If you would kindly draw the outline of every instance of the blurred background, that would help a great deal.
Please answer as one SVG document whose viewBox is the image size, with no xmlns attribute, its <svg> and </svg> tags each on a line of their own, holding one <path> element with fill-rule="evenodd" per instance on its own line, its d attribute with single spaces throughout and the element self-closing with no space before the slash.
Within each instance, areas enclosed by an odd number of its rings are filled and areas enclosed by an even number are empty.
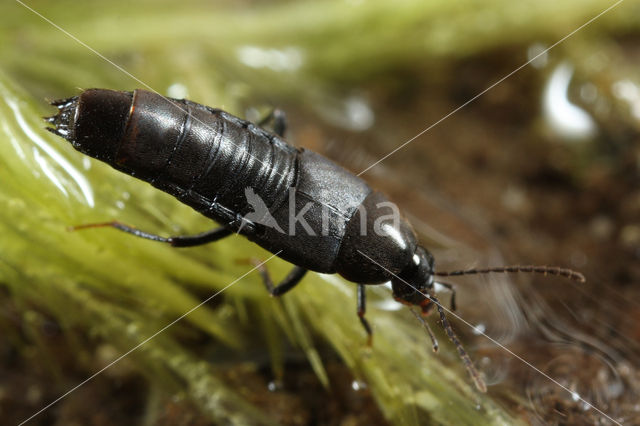
<svg viewBox="0 0 640 426">
<path fill-rule="evenodd" d="M 632 1 L 361 1 L 145 1 L 64 1 L 5 1 L 0 8 L 0 413 L 6 424 L 134 424 L 147 425 L 269 424 L 302 425 L 549 424 L 640 424 L 640 88 L 640 4 Z M 211 229 L 212 223 L 167 195 L 76 152 L 66 142 L 46 132 L 41 117 L 54 112 L 46 100 L 69 97 L 93 86 L 127 91 L 144 87 L 174 98 L 186 98 L 255 120 L 277 107 L 287 112 L 289 142 L 322 153 L 385 192 L 399 205 L 442 270 L 510 264 L 549 264 L 573 268 L 587 275 L 584 285 L 554 277 L 493 275 L 451 280 L 458 288 L 460 320 L 449 318 L 490 388 L 486 395 L 476 393 L 455 351 L 433 317 L 430 321 L 442 344 L 439 354 L 432 354 L 428 336 L 409 311 L 393 301 L 385 285 L 369 288 L 368 314 L 376 335 L 371 349 L 356 317 L 355 286 L 335 276 L 309 275 L 299 287 L 279 300 L 270 298 L 246 262 L 249 257 L 267 259 L 270 255 L 237 236 L 209 246 L 178 250 L 106 229 L 67 232 L 67 226 L 115 219 L 161 235 L 189 234 Z M 283 276 L 290 266 L 277 259 L 266 263 L 274 278 Z M 163 332 L 155 334 L 202 301 L 224 289 L 219 295 Z"/>
</svg>

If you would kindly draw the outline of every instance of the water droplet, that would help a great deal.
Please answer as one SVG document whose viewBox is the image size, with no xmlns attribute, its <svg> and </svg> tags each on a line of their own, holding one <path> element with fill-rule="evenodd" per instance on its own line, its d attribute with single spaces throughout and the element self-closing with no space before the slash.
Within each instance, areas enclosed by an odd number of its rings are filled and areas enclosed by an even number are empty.
<svg viewBox="0 0 640 426">
<path fill-rule="evenodd" d="M 568 95 L 569 88 L 573 74 L 573 67 L 567 63 L 562 63 L 553 72 L 544 90 L 543 103 L 544 114 L 549 126 L 561 136 L 567 139 L 577 140 L 586 139 L 593 136 L 596 132 L 596 126 L 594 120 L 585 110 L 570 102 Z"/>
<path fill-rule="evenodd" d="M 294 71 L 301 67 L 303 63 L 303 56 L 301 50 L 295 47 L 288 47 L 281 49 L 276 49 L 272 48 L 268 49 L 255 46 L 243 46 L 238 49 L 236 54 L 239 61 L 248 66 L 254 68 L 268 68 L 274 71 Z"/>
<path fill-rule="evenodd" d="M 365 389 L 367 387 L 365 382 L 357 380 L 353 380 L 351 384 L 352 389 L 355 391 L 359 391 Z"/>
<path fill-rule="evenodd" d="M 614 83 L 612 89 L 614 96 L 627 102 L 630 106 L 632 115 L 637 119 L 640 119 L 640 87 L 635 82 L 628 80 L 622 80 Z"/>
<path fill-rule="evenodd" d="M 479 323 L 474 327 L 473 332 L 476 335 L 480 335 L 485 333 L 486 331 L 486 325 L 482 323 Z"/>
<path fill-rule="evenodd" d="M 540 43 L 535 43 L 528 48 L 527 53 L 527 59 L 532 62 L 529 64 L 534 67 L 539 69 L 545 67 L 548 63 L 548 54 L 547 47 Z"/>
<path fill-rule="evenodd" d="M 580 89 L 580 96 L 582 100 L 588 103 L 592 103 L 597 100 L 598 90 L 594 84 L 590 83 L 585 83 L 587 84 L 582 85 Z"/>
<path fill-rule="evenodd" d="M 179 83 L 172 83 L 167 89 L 167 95 L 170 97 L 179 99 L 183 99 L 188 97 L 188 91 L 187 87 L 183 84 Z"/>
</svg>

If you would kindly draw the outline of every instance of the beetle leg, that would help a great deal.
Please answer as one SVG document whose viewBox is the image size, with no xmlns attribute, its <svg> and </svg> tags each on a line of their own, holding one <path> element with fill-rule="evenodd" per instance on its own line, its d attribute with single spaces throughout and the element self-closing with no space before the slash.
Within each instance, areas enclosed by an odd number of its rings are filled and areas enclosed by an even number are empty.
<svg viewBox="0 0 640 426">
<path fill-rule="evenodd" d="M 260 264 L 257 268 L 263 280 L 264 284 L 271 296 L 280 296 L 290 290 L 297 285 L 308 271 L 307 269 L 297 266 L 295 266 L 287 276 L 279 283 L 275 286 L 265 266 Z"/>
<path fill-rule="evenodd" d="M 286 116 L 285 112 L 281 110 L 276 108 L 271 111 L 267 116 L 262 119 L 257 123 L 260 127 L 264 127 L 268 123 L 271 121 L 273 122 L 273 131 L 277 136 L 283 137 L 286 130 Z"/>
<path fill-rule="evenodd" d="M 273 125 L 274 133 L 281 137 L 283 137 L 286 130 L 287 125 L 286 120 L 286 116 L 285 112 L 279 109 L 275 109 L 273 112 Z"/>
<path fill-rule="evenodd" d="M 455 286 L 451 284 L 444 282 L 442 282 L 438 281 L 438 283 L 446 288 L 451 292 L 451 296 L 450 305 L 452 311 L 456 311 L 456 293 Z"/>
<path fill-rule="evenodd" d="M 368 335 L 367 345 L 370 346 L 372 345 L 372 330 L 369 323 L 365 318 L 366 308 L 366 301 L 365 284 L 358 284 L 357 291 L 357 313 L 360 321 Z"/>
<path fill-rule="evenodd" d="M 423 315 L 420 314 L 415 311 L 412 306 L 409 306 L 410 311 L 423 326 L 424 327 L 432 342 L 432 348 L 434 353 L 438 352 L 439 346 L 438 342 L 434 334 L 429 325 L 426 321 Z"/>
<path fill-rule="evenodd" d="M 86 229 L 90 228 L 111 227 L 138 237 L 161 242 L 168 243 L 175 247 L 186 247 L 202 245 L 209 243 L 214 242 L 232 234 L 233 232 L 226 228 L 222 227 L 191 236 L 182 236 L 164 237 L 154 234 L 142 231 L 133 227 L 121 223 L 117 221 L 111 221 L 111 222 L 88 224 L 70 227 L 71 231 Z"/>
<path fill-rule="evenodd" d="M 430 298 L 426 298 L 420 302 L 418 306 L 420 306 L 421 310 L 421 314 L 423 317 L 427 317 L 430 313 L 433 307 L 433 304 Z"/>
</svg>

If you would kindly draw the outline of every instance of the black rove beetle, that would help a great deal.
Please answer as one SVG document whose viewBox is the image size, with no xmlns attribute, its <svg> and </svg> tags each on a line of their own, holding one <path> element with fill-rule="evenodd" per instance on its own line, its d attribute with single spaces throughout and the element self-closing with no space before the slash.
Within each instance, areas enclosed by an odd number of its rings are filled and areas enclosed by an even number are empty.
<svg viewBox="0 0 640 426">
<path fill-rule="evenodd" d="M 391 204 L 383 194 L 373 190 L 361 179 L 317 153 L 288 145 L 281 137 L 284 131 L 283 116 L 274 116 L 274 134 L 225 112 L 186 100 L 172 99 L 147 91 L 124 92 L 91 88 L 72 98 L 52 102 L 59 110 L 57 115 L 45 119 L 55 127 L 47 130 L 68 140 L 79 151 L 107 163 L 116 169 L 148 182 L 222 225 L 211 231 L 192 236 L 163 237 L 141 231 L 118 222 L 85 225 L 76 228 L 109 226 L 137 236 L 181 247 L 201 245 L 238 233 L 297 266 L 277 285 L 273 284 L 265 268 L 258 269 L 268 290 L 272 296 L 282 295 L 299 283 L 308 270 L 326 273 L 337 273 L 357 284 L 357 314 L 370 339 L 372 330 L 365 317 L 365 285 L 391 282 L 394 298 L 401 303 L 418 306 L 424 316 L 435 306 L 445 331 L 456 347 L 477 388 L 484 393 L 486 387 L 448 322 L 434 291 L 434 277 L 495 272 L 530 272 L 559 275 L 584 282 L 582 274 L 566 269 L 542 266 L 518 266 L 448 272 L 435 272 L 433 255 L 417 243 L 417 238 L 409 223 L 400 218 L 395 227 L 380 232 L 381 205 Z M 287 233 L 278 226 L 266 226 L 264 222 L 247 220 L 255 211 L 255 204 L 249 202 L 247 189 L 259 198 L 276 224 L 290 224 Z M 455 292 L 450 284 L 440 283 L 452 291 L 451 306 L 455 310 Z M 429 329 L 435 351 L 438 345 Z"/>
</svg>

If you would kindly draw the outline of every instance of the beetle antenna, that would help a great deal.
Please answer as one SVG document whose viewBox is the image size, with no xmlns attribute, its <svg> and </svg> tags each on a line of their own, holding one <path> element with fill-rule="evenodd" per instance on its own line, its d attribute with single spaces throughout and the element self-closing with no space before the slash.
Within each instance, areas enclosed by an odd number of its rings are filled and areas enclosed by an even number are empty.
<svg viewBox="0 0 640 426">
<path fill-rule="evenodd" d="M 450 339 L 455 346 L 463 362 L 477 389 L 482 393 L 486 393 L 487 389 L 486 385 L 473 364 L 454 331 L 453 330 L 446 317 L 443 309 L 440 303 L 436 297 L 429 295 L 429 299 L 434 302 L 439 313 L 442 326 Z"/>
<path fill-rule="evenodd" d="M 434 353 L 438 352 L 439 347 L 438 342 L 434 334 L 429 325 L 422 316 L 415 311 L 414 310 L 411 306 L 409 306 L 410 310 L 412 313 L 424 327 L 430 338 L 432 342 L 432 348 Z"/>
<path fill-rule="evenodd" d="M 552 266 L 526 265 L 514 265 L 510 266 L 497 267 L 481 269 L 473 269 L 444 272 L 434 272 L 433 275 L 438 276 L 456 276 L 477 274 L 498 273 L 534 273 L 546 275 L 553 275 L 560 276 L 582 283 L 586 282 L 586 278 L 582 273 L 569 269 Z"/>
</svg>

